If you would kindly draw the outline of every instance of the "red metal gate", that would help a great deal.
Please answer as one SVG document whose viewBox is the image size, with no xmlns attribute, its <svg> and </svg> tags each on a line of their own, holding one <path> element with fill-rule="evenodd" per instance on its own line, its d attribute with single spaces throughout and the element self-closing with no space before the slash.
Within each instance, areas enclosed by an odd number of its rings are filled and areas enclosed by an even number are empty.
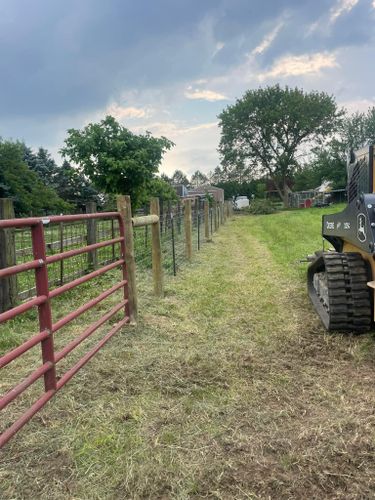
<svg viewBox="0 0 375 500">
<path fill-rule="evenodd" d="M 82 215 L 68 215 L 43 218 L 10 219 L 0 221 L 0 229 L 30 228 L 31 234 L 33 260 L 5 268 L 0 270 L 0 279 L 31 270 L 35 270 L 36 293 L 35 297 L 0 314 L 0 324 L 12 319 L 34 307 L 38 307 L 39 332 L 14 349 L 8 352 L 0 358 L 0 368 L 4 367 L 33 347 L 40 343 L 42 354 L 42 364 L 19 384 L 15 386 L 0 399 L 0 411 L 43 376 L 44 380 L 44 393 L 22 415 L 0 435 L 0 448 L 49 401 L 55 393 L 65 385 L 79 369 L 97 353 L 106 342 L 128 322 L 130 317 L 125 259 L 125 235 L 123 219 L 117 211 Z M 47 256 L 45 240 L 45 228 L 53 224 L 58 224 L 101 219 L 118 221 L 118 236 L 114 238 L 97 243 Z M 95 252 L 101 248 L 119 245 L 119 258 L 69 282 L 52 289 L 48 277 L 48 265 L 82 254 Z M 120 280 L 113 286 L 54 323 L 52 317 L 51 299 L 59 296 L 75 287 L 119 267 L 122 272 Z M 89 326 L 78 336 L 73 339 L 57 353 L 54 348 L 54 334 L 63 327 L 120 289 L 123 289 L 123 298 L 115 306 Z M 100 341 L 60 377 L 56 377 L 56 364 L 117 313 L 124 310 L 122 319 L 115 323 Z"/>
</svg>

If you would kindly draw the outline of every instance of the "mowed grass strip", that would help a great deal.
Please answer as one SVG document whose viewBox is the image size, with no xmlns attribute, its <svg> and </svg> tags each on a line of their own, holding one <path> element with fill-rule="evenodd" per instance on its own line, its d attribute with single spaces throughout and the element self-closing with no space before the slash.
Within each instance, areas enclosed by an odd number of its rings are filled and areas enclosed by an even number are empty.
<svg viewBox="0 0 375 500">
<path fill-rule="evenodd" d="M 255 217 L 241 216 L 228 223 L 185 271 L 168 282 L 166 298 L 158 301 L 152 297 L 148 278 L 140 281 L 140 320 L 137 327 L 127 329 L 115 337 L 37 417 L 13 439 L 1 453 L 0 480 L 3 498 L 371 498 L 375 487 L 374 438 L 374 340 L 371 335 L 360 336 L 326 335 L 306 298 L 303 267 L 296 261 L 320 247 L 320 209 Z"/>
</svg>

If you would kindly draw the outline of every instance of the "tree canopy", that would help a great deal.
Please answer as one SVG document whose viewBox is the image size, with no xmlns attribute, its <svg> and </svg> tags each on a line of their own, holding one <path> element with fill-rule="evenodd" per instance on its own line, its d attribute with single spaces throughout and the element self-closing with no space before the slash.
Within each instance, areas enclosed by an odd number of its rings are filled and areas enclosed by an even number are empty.
<svg viewBox="0 0 375 500">
<path fill-rule="evenodd" d="M 298 166 L 297 154 L 303 144 L 316 140 L 325 138 L 336 129 L 341 115 L 337 108 L 334 98 L 323 92 L 306 92 L 301 89 L 284 87 L 276 85 L 247 91 L 244 96 L 233 105 L 229 106 L 219 115 L 221 131 L 221 138 L 219 149 L 224 167 L 240 169 L 247 176 L 249 172 L 261 175 L 268 175 L 274 183 L 278 192 L 286 205 L 288 197 L 287 179 L 293 176 Z"/>
<path fill-rule="evenodd" d="M 36 172 L 30 169 L 24 160 L 24 145 L 18 142 L 4 141 L 0 141 L 0 197 L 8 197 L 14 199 L 15 212 L 17 216 L 44 215 L 47 213 L 57 213 L 70 211 L 73 207 L 58 196 L 55 190 L 46 185 Z"/>
<path fill-rule="evenodd" d="M 98 123 L 91 123 L 81 130 L 69 129 L 65 144 L 61 151 L 64 157 L 68 158 L 77 165 L 80 170 L 91 180 L 98 189 L 106 193 L 121 194 L 130 194 L 134 203 L 139 204 L 158 170 L 164 153 L 172 147 L 173 143 L 164 137 L 158 138 L 152 137 L 150 133 L 143 135 L 137 135 L 119 124 L 113 117 L 109 116 Z"/>
<path fill-rule="evenodd" d="M 318 186 L 324 181 L 331 181 L 333 189 L 346 188 L 347 180 L 347 159 L 349 150 L 356 150 L 366 145 L 375 143 L 375 107 L 369 109 L 366 113 L 355 113 L 351 115 L 346 114 L 341 121 L 333 137 L 321 146 L 312 149 L 311 158 L 306 164 L 300 167 L 294 178 L 294 190 L 310 189 Z"/>
</svg>

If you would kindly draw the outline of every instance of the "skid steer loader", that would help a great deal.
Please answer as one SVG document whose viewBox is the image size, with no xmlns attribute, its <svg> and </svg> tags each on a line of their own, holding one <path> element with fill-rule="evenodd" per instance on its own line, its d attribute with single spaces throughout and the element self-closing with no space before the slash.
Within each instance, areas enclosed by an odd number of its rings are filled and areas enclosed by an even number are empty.
<svg viewBox="0 0 375 500">
<path fill-rule="evenodd" d="M 334 251 L 319 251 L 311 258 L 307 273 L 308 291 L 311 300 L 325 327 L 329 330 L 338 330 L 360 332 L 368 331 L 372 327 L 374 319 L 375 283 L 375 169 L 374 146 L 369 146 L 351 154 L 348 166 L 347 206 L 342 212 L 322 217 L 322 236 L 333 246 Z"/>
</svg>

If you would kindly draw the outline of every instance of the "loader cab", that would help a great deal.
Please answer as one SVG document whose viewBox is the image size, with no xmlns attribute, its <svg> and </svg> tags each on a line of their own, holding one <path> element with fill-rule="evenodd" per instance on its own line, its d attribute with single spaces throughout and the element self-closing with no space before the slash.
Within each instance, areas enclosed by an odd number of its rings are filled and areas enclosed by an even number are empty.
<svg viewBox="0 0 375 500">
<path fill-rule="evenodd" d="M 374 171 L 375 167 L 374 158 L 374 146 L 370 145 L 362 148 L 356 151 L 350 150 L 347 172 L 348 184 L 348 202 L 349 204 L 358 197 L 362 193 L 375 193 L 375 178 Z"/>
</svg>

